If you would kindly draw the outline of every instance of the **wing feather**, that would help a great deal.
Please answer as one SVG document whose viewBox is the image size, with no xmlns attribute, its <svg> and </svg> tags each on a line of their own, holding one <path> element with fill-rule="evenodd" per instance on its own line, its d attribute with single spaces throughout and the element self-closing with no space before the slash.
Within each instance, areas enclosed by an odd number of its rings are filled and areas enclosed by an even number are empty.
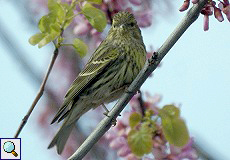
<svg viewBox="0 0 230 160">
<path fill-rule="evenodd" d="M 109 45 L 111 46 L 106 45 L 106 43 L 104 40 L 98 48 L 94 53 L 84 68 L 79 74 L 72 84 L 69 90 L 68 90 L 63 103 L 58 112 L 55 116 L 51 124 L 58 120 L 62 120 L 63 119 L 68 115 L 69 111 L 72 107 L 73 99 L 74 99 L 89 85 L 92 80 L 96 77 L 105 69 L 106 69 L 109 64 L 114 62 L 118 57 L 120 52 L 119 52 L 117 47 L 113 46 Z"/>
</svg>

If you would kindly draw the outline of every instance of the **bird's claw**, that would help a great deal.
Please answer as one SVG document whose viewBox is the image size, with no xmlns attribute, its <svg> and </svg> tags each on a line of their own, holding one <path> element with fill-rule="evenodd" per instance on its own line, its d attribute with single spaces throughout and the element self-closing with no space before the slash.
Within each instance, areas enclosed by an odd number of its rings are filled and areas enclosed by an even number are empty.
<svg viewBox="0 0 230 160">
<path fill-rule="evenodd" d="M 154 52 L 151 59 L 150 57 L 148 60 L 149 65 L 150 64 L 152 64 L 157 61 L 158 61 L 158 52 Z"/>
<path fill-rule="evenodd" d="M 112 120 L 112 125 L 113 127 L 117 125 L 116 124 L 117 121 L 114 117 Z"/>
<path fill-rule="evenodd" d="M 104 112 L 103 114 L 108 117 L 111 117 L 107 114 L 110 112 Z"/>
</svg>

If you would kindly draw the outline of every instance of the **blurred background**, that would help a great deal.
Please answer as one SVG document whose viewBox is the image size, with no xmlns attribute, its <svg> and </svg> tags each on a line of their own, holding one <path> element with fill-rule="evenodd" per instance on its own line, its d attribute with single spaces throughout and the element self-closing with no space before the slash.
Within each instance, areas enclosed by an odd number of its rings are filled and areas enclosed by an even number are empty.
<svg viewBox="0 0 230 160">
<path fill-rule="evenodd" d="M 157 94 L 163 96 L 159 106 L 173 103 L 180 107 L 182 116 L 186 122 L 191 135 L 199 146 L 207 153 L 215 159 L 222 160 L 230 159 L 229 153 L 230 143 L 230 128 L 229 124 L 230 120 L 230 75 L 230 65 L 229 61 L 230 57 L 229 39 L 230 35 L 229 27 L 229 23 L 227 19 L 220 23 L 212 16 L 210 19 L 210 27 L 208 31 L 203 32 L 203 15 L 201 15 L 197 21 L 189 28 L 163 60 L 160 67 L 154 72 L 153 76 L 148 79 L 141 88 L 142 92 L 147 92 L 153 95 Z M 36 46 L 32 46 L 28 43 L 28 39 L 34 34 L 38 32 L 37 23 L 40 17 L 47 12 L 46 1 L 38 0 L 4 0 L 0 2 L 0 111 L 1 115 L 0 122 L 0 138 L 12 138 L 36 95 L 48 65 L 54 49 L 53 45 L 48 45 L 40 49 Z M 47 147 L 58 128 L 58 125 L 49 125 L 57 109 L 61 103 L 67 89 L 91 54 L 87 55 L 83 60 L 70 48 L 65 47 L 60 53 L 49 78 L 46 91 L 33 112 L 27 124 L 19 136 L 22 140 L 22 159 L 28 160 L 53 159 L 66 159 L 80 144 L 96 125 L 103 117 L 102 110 L 98 109 L 100 116 L 95 111 L 91 111 L 81 118 L 79 122 L 77 136 L 69 138 L 78 140 L 79 144 L 70 143 L 62 157 L 57 155 L 55 149 L 48 150 Z M 142 33 L 144 41 L 148 51 L 153 51 L 158 49 L 181 20 L 187 11 L 180 13 L 177 9 L 182 5 L 183 1 L 170 0 L 165 0 L 161 2 L 152 2 L 151 11 L 151 26 L 142 28 Z M 96 45 L 92 41 L 97 42 L 104 38 L 109 28 L 109 25 L 99 37 L 90 38 L 90 35 L 82 36 L 89 43 L 91 53 Z M 106 147 L 104 140 L 97 145 L 101 147 L 94 147 L 92 154 L 98 152 L 103 153 Z M 80 33 L 78 28 L 75 28 L 75 36 Z M 68 29 L 67 36 L 73 36 L 72 32 Z M 96 120 L 87 121 L 87 116 L 91 118 Z M 117 157 L 114 151 L 113 157 Z"/>
</svg>

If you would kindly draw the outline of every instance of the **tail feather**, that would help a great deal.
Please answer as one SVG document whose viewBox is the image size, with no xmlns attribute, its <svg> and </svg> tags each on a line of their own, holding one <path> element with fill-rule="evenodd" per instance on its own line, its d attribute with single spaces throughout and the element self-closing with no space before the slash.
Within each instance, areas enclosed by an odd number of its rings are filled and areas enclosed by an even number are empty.
<svg viewBox="0 0 230 160">
<path fill-rule="evenodd" d="M 64 122 L 58 131 L 49 145 L 48 148 L 49 149 L 55 146 L 55 145 L 57 146 L 57 150 L 58 154 L 61 154 L 63 150 L 67 140 L 74 126 L 74 125 L 79 118 L 86 112 L 91 109 L 91 107 L 87 107 L 88 105 L 83 104 L 83 106 L 80 105 L 73 107 L 70 113 L 68 111 L 68 116 L 67 114 L 66 117 L 64 113 L 65 118 Z"/>
<path fill-rule="evenodd" d="M 63 150 L 69 136 L 73 128 L 75 123 L 71 124 L 66 124 L 66 123 L 65 121 L 58 131 L 49 145 L 48 148 L 49 149 L 55 146 L 55 145 L 57 146 L 57 150 L 58 154 L 61 154 Z"/>
</svg>

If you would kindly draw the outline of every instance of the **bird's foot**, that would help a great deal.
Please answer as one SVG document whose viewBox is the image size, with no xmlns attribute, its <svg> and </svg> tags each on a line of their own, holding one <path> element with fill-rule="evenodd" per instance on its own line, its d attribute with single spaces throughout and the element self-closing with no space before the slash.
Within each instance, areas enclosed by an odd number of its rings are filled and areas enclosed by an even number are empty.
<svg viewBox="0 0 230 160">
<path fill-rule="evenodd" d="M 109 111 L 103 103 L 102 102 L 102 106 L 105 110 L 105 112 L 103 114 L 108 117 L 110 116 L 108 115 Z"/>
<path fill-rule="evenodd" d="M 113 127 L 116 126 L 117 121 L 114 117 L 112 120 L 112 125 Z"/>
</svg>

